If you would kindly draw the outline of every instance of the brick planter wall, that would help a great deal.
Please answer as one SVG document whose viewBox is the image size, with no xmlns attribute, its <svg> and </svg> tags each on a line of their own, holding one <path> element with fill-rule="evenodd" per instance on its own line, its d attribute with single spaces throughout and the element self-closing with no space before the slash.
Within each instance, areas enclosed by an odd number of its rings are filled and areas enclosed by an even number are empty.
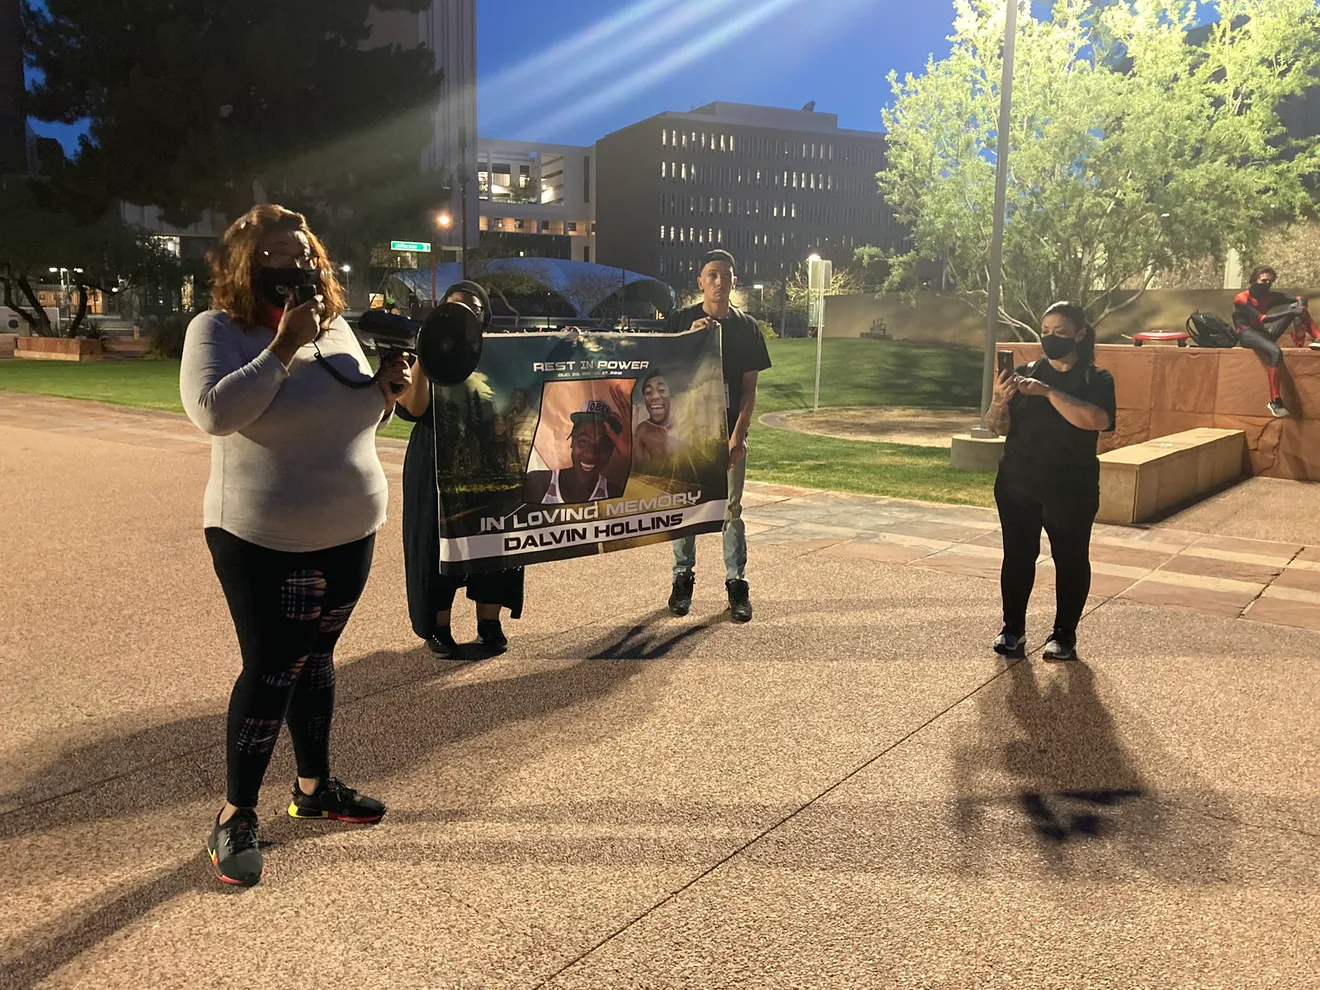
<svg viewBox="0 0 1320 990">
<path fill-rule="evenodd" d="M 44 360 L 82 361 L 100 360 L 103 353 L 102 342 L 98 339 L 35 337 L 18 337 L 16 351 L 14 356 L 21 359 Z"/>
<path fill-rule="evenodd" d="M 1281 382 L 1283 398 L 1293 417 L 1277 420 L 1266 411 L 1269 398 L 1265 368 L 1254 353 L 1243 348 L 1213 349 L 1147 344 L 1141 347 L 1129 345 L 1098 345 L 1096 364 L 1114 374 L 1118 412 L 1115 433 L 1101 436 L 1101 452 L 1200 427 L 1244 430 L 1247 440 L 1246 474 L 1320 482 L 1320 353 L 1286 346 Z M 1038 344 L 999 344 L 1014 351 L 1019 364 L 1042 356 Z"/>
</svg>

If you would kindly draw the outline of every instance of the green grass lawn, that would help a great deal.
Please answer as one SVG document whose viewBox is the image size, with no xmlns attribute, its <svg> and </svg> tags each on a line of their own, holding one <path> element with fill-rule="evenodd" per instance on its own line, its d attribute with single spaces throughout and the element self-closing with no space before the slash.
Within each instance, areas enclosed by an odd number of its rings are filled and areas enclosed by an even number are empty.
<svg viewBox="0 0 1320 990">
<path fill-rule="evenodd" d="M 961 504 L 992 505 L 992 475 L 951 470 L 946 449 L 828 438 L 757 426 L 753 432 L 748 476 L 756 480 L 800 486 Z M 880 406 L 973 407 L 979 403 L 981 356 L 975 351 L 883 341 L 826 339 L 822 344 L 821 406 Z M 0 362 L 0 391 L 34 393 L 182 413 L 178 392 L 178 361 L 135 360 L 79 363 L 25 361 Z M 815 340 L 777 340 L 768 342 L 773 367 L 761 375 L 757 413 L 810 408 L 814 389 Z M 387 437 L 406 438 L 412 426 L 397 419 L 381 432 Z"/>
<path fill-rule="evenodd" d="M 861 339 L 823 340 L 820 406 L 976 407 L 980 402 L 982 355 L 974 350 Z M 790 338 L 767 342 L 773 366 L 759 376 L 757 413 L 811 408 L 815 376 L 816 341 Z"/>
</svg>

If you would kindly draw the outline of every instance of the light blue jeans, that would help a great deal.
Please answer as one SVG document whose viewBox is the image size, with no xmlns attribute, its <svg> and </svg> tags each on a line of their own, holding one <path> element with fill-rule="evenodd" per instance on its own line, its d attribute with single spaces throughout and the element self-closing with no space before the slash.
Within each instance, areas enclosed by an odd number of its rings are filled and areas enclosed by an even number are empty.
<svg viewBox="0 0 1320 990">
<path fill-rule="evenodd" d="M 742 457 L 728 472 L 728 493 L 725 520 L 723 530 L 723 550 L 726 569 L 726 580 L 744 580 L 747 555 L 747 546 L 744 523 L 742 519 L 742 500 L 746 475 L 746 457 Z M 674 554 L 674 577 L 692 573 L 696 563 L 696 536 L 688 536 L 673 542 Z"/>
</svg>

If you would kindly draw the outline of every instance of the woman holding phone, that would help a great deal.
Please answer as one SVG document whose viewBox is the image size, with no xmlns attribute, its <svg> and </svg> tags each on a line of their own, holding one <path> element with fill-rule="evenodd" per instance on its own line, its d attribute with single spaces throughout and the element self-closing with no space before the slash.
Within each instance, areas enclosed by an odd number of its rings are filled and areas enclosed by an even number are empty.
<svg viewBox="0 0 1320 990">
<path fill-rule="evenodd" d="M 1115 389 L 1112 374 L 1094 365 L 1095 333 L 1078 302 L 1057 302 L 1046 311 L 1041 323 L 1042 358 L 1016 368 L 1000 367 L 986 424 L 1006 440 L 994 490 L 1002 529 L 1003 555 L 1001 586 L 1004 626 L 993 647 L 1001 656 L 1024 657 L 1026 652 L 1026 612 L 1033 587 L 1042 529 L 1048 534 L 1056 579 L 1056 609 L 1052 632 L 1044 647 L 1045 660 L 1076 660 L 1076 632 L 1090 588 L 1089 542 L 1099 503 L 1098 436 L 1115 427 Z"/>
<path fill-rule="evenodd" d="M 384 816 L 385 806 L 331 777 L 329 738 L 335 695 L 333 652 L 368 578 L 376 532 L 385 520 L 387 481 L 376 451 L 375 433 L 391 416 L 397 387 L 406 387 L 410 376 L 401 358 L 385 358 L 376 381 L 354 334 L 342 317 L 344 297 L 325 249 L 301 215 L 274 205 L 260 205 L 233 224 L 208 259 L 212 270 L 212 309 L 196 316 L 187 330 L 180 374 L 180 397 L 190 420 L 212 437 L 211 472 L 202 507 L 204 535 L 237 632 L 243 665 L 229 699 L 226 741 L 227 795 L 206 842 L 209 859 L 221 882 L 251 887 L 264 873 L 256 810 L 261 785 L 282 724 L 287 724 L 298 762 L 288 815 L 369 824 Z M 337 377 L 355 381 L 359 387 L 347 388 Z"/>
<path fill-rule="evenodd" d="M 398 399 L 396 411 L 400 418 L 415 423 L 407 446 L 403 474 L 403 533 L 407 597 L 412 628 L 438 658 L 452 658 L 459 650 L 451 630 L 452 604 L 459 588 L 467 587 L 467 597 L 476 603 L 478 637 L 482 647 L 493 654 L 504 650 L 508 643 L 500 622 L 501 608 L 508 608 L 513 619 L 521 618 L 525 571 L 520 567 L 469 575 L 441 575 L 440 570 L 440 535 L 437 481 L 435 421 L 431 383 L 419 363 L 413 366 L 410 386 Z M 491 309 L 488 294 L 477 282 L 461 281 L 450 286 L 442 296 L 443 302 L 458 302 L 474 310 L 485 329 L 490 325 Z M 526 465 L 518 465 L 519 474 Z"/>
</svg>

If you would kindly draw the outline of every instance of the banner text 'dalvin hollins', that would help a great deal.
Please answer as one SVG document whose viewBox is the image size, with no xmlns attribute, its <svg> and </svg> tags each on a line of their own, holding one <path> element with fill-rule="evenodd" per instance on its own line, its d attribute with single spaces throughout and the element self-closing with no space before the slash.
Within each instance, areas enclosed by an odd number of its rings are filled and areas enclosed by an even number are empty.
<svg viewBox="0 0 1320 990">
<path fill-rule="evenodd" d="M 701 491 L 667 494 L 645 499 L 629 499 L 610 502 L 559 506 L 515 513 L 508 517 L 486 517 L 481 520 L 480 533 L 524 530 L 576 522 L 595 522 L 602 517 L 602 505 L 605 518 L 629 516 L 697 505 L 701 502 Z"/>
</svg>

